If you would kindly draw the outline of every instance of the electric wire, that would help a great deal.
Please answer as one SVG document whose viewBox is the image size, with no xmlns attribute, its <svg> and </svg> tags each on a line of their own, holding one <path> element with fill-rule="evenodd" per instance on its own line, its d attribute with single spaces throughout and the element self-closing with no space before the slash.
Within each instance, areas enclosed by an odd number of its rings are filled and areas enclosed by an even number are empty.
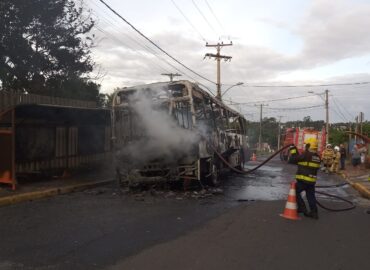
<svg viewBox="0 0 370 270">
<path fill-rule="evenodd" d="M 213 9 L 207 0 L 205 0 L 205 2 L 208 8 L 217 22 L 220 27 L 222 31 L 226 31 L 225 30 L 222 24 L 218 18 L 213 10 Z"/>
<path fill-rule="evenodd" d="M 150 62 L 153 66 L 153 67 L 157 68 L 158 71 L 165 72 L 169 72 L 168 70 L 161 66 L 157 63 L 155 63 L 152 59 L 148 58 L 145 54 L 137 50 L 132 47 L 108 32 L 98 26 L 95 26 L 95 28 L 99 30 L 99 31 L 107 36 L 111 36 L 109 37 L 121 44 L 125 47 L 137 53 L 146 58 L 146 60 Z"/>
<path fill-rule="evenodd" d="M 183 74 L 187 77 L 206 88 L 214 97 L 215 95 L 211 89 L 203 84 L 199 82 L 193 77 L 186 72 L 182 70 L 181 70 L 159 55 L 158 55 L 154 49 L 141 43 L 128 35 L 127 33 L 120 31 L 120 33 L 124 35 L 133 42 L 144 49 L 145 50 L 156 57 L 160 60 L 164 62 L 171 67 L 177 71 Z M 124 43 L 108 32 L 103 29 L 98 30 L 103 31 L 117 41 L 118 41 L 126 47 L 128 47 L 133 50 L 142 55 L 145 56 L 142 52 L 138 51 L 132 47 Z M 116 25 L 111 21 L 107 18 L 103 16 L 100 17 L 111 26 L 114 28 Z M 170 73 L 170 71 L 162 66 L 154 62 L 153 60 L 149 59 L 154 65 L 157 65 L 163 69 L 166 73 Z M 103 11 L 106 15 L 107 14 L 104 9 Z M 94 2 L 93 3 L 96 5 Z"/>
<path fill-rule="evenodd" d="M 115 22 L 114 19 L 110 20 L 109 14 L 107 14 L 105 10 L 101 10 L 109 17 L 103 16 L 105 15 L 100 14 L 99 19 L 101 19 L 114 30 L 118 33 L 123 35 L 128 39 L 140 47 L 144 50 L 148 52 L 152 55 L 163 61 L 167 61 L 164 59 L 160 58 L 153 49 L 141 43 L 133 38 L 128 34 L 116 28 Z M 126 47 L 140 54 L 145 57 L 150 61 L 156 66 L 160 67 L 162 71 L 169 72 L 171 72 L 170 71 L 159 64 L 150 59 L 140 51 L 129 45 L 125 42 L 118 38 L 117 35 L 109 33 L 109 31 L 105 29 L 103 29 L 96 25 L 95 27 L 101 32 L 105 34 L 110 36 L 110 37 Z M 99 7 L 96 3 L 91 0 L 90 3 L 94 4 L 98 9 Z"/>
<path fill-rule="evenodd" d="M 206 40 L 202 34 L 200 32 L 192 23 L 182 11 L 177 4 L 176 4 L 174 0 L 171 0 L 171 1 L 176 8 L 179 12 L 184 18 L 190 26 L 194 29 L 204 42 L 206 42 Z"/>
<path fill-rule="evenodd" d="M 195 2 L 196 1 L 192 0 L 192 2 L 195 7 L 198 11 L 202 17 L 208 25 L 213 31 L 217 36 L 217 33 L 211 24 L 205 16 L 198 6 Z"/>
<path fill-rule="evenodd" d="M 340 107 L 344 109 L 344 110 L 350 118 L 351 119 L 352 117 L 352 119 L 354 118 L 353 114 L 352 114 L 347 110 L 346 106 L 343 105 L 338 98 L 333 96 L 333 98 L 335 98 Z"/>
<path fill-rule="evenodd" d="M 201 78 L 207 81 L 216 85 L 216 83 L 202 75 L 190 68 L 174 57 L 162 48 L 152 40 L 141 32 L 141 31 L 132 24 L 115 10 L 103 0 L 98 0 L 103 4 L 112 12 L 127 24 L 136 32 L 146 40 L 174 61 L 189 71 Z"/>
<path fill-rule="evenodd" d="M 314 106 L 298 107 L 282 108 L 274 108 L 268 107 L 267 109 L 271 110 L 280 111 L 294 111 L 310 109 L 314 108 L 323 107 L 325 106 L 323 105 L 312 105 Z"/>
<path fill-rule="evenodd" d="M 287 145 L 283 147 L 270 156 L 265 160 L 255 167 L 251 169 L 247 170 L 243 170 L 243 169 L 240 170 L 234 167 L 218 152 L 216 148 L 216 147 L 212 145 L 214 144 L 208 143 L 220 160 L 230 169 L 235 172 L 239 174 L 248 174 L 253 172 L 263 166 L 273 158 L 289 147 L 291 145 Z M 319 194 L 320 194 L 340 200 L 350 205 L 350 206 L 342 208 L 330 208 L 317 201 L 317 204 L 322 208 L 329 211 L 338 212 L 351 210 L 355 208 L 356 206 L 354 203 L 342 197 L 336 195 L 330 194 L 320 191 L 315 191 Z M 332 188 L 333 186 L 331 185 L 329 186 L 318 186 L 318 188 Z M 342 186 L 342 184 L 335 186 L 338 187 Z"/>
<path fill-rule="evenodd" d="M 332 100 L 335 107 L 335 109 L 340 115 L 343 121 L 344 119 L 344 122 L 349 122 L 349 120 L 347 118 L 342 112 L 334 97 L 332 97 L 331 100 Z"/>
<path fill-rule="evenodd" d="M 235 102 L 235 104 L 245 105 L 248 104 L 263 103 L 270 102 L 283 101 L 295 99 L 299 99 L 309 97 L 316 96 L 316 94 L 312 94 L 314 95 L 306 95 L 290 97 L 284 98 L 272 99 L 266 100 L 262 100 L 251 102 Z"/>
<path fill-rule="evenodd" d="M 138 45 L 148 52 L 156 57 L 160 60 L 164 62 L 168 65 L 177 70 L 178 72 L 183 73 L 188 77 L 194 80 L 195 80 L 194 78 L 188 75 L 184 72 L 180 70 L 165 59 L 156 53 L 155 50 L 148 46 L 144 44 L 142 44 L 138 41 L 128 35 L 128 34 L 121 31 L 121 33 L 136 44 Z M 112 27 L 116 27 L 115 26 L 110 20 L 109 23 Z M 165 72 L 170 73 L 170 71 L 166 69 Z M 102 11 L 106 14 L 105 10 Z"/>
<path fill-rule="evenodd" d="M 345 122 L 346 122 L 346 121 L 340 113 L 339 113 L 332 105 L 329 109 L 331 113 L 333 113 L 338 116 L 338 118 Z"/>
<path fill-rule="evenodd" d="M 254 87 L 259 88 L 257 87 L 264 88 L 280 88 L 278 87 L 284 88 L 288 88 L 307 87 L 320 87 L 339 86 L 347 86 L 362 85 L 366 85 L 370 84 L 370 81 L 365 81 L 361 82 L 343 83 L 321 84 L 316 84 L 296 85 L 268 85 L 248 84 L 244 84 L 240 86 L 243 87 Z M 228 85 L 230 84 L 226 84 L 224 85 Z"/>
</svg>

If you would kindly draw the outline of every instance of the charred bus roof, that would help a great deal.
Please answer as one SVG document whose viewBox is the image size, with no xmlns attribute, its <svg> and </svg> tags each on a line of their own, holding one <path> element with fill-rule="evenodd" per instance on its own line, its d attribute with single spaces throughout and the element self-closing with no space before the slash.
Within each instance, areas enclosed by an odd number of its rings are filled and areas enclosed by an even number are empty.
<svg viewBox="0 0 370 270">
<path fill-rule="evenodd" d="M 229 116 L 244 118 L 240 113 L 229 107 L 221 101 L 217 99 L 208 92 L 201 88 L 198 84 L 191 82 L 187 80 L 179 80 L 181 81 L 167 82 L 160 82 L 129 87 L 127 87 L 117 90 L 114 94 L 113 102 L 113 106 L 123 106 L 128 97 L 139 91 L 147 91 L 149 96 L 150 94 L 154 100 L 160 100 L 164 100 L 162 101 L 183 97 L 189 95 L 189 89 L 191 89 L 193 98 L 196 98 L 207 102 L 211 102 L 233 114 Z"/>
</svg>

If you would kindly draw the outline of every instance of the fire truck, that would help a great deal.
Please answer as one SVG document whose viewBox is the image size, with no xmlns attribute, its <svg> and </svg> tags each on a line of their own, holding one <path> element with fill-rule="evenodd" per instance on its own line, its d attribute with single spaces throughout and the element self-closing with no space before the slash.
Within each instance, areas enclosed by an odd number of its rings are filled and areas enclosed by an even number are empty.
<svg viewBox="0 0 370 270">
<path fill-rule="evenodd" d="M 285 146 L 293 144 L 298 148 L 299 153 L 303 152 L 305 148 L 305 141 L 310 138 L 314 138 L 317 139 L 318 145 L 318 154 L 321 156 L 322 151 L 325 149 L 326 136 L 325 127 L 321 131 L 315 130 L 312 128 L 287 128 L 283 134 L 281 140 L 283 144 L 282 146 Z M 280 157 L 282 161 L 287 161 L 289 157 L 289 147 L 280 153 Z"/>
</svg>

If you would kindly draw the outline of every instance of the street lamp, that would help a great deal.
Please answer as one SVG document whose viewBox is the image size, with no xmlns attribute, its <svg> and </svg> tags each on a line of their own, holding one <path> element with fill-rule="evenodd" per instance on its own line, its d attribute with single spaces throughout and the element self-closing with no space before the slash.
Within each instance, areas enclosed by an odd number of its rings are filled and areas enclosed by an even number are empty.
<svg viewBox="0 0 370 270">
<path fill-rule="evenodd" d="M 241 82 L 239 82 L 235 84 L 226 89 L 223 94 L 221 96 L 222 99 L 222 96 L 223 96 L 227 93 L 225 92 L 229 92 L 227 91 L 236 86 L 244 85 L 243 84 L 245 83 Z"/>
</svg>

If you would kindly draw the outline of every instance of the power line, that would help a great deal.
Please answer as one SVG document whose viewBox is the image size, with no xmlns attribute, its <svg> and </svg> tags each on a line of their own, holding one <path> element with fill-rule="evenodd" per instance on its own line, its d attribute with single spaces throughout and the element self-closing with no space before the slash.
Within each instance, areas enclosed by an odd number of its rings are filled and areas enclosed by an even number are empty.
<svg viewBox="0 0 370 270">
<path fill-rule="evenodd" d="M 225 31 L 225 30 L 219 19 L 218 19 L 211 6 L 207 0 L 205 0 L 206 4 L 211 12 L 213 16 L 219 25 L 221 29 L 221 30 Z"/>
<path fill-rule="evenodd" d="M 273 108 L 269 107 L 268 109 L 270 110 L 287 111 L 291 111 L 302 110 L 309 109 L 313 108 L 324 107 L 324 105 L 312 105 L 314 106 L 298 107 L 282 108 Z"/>
<path fill-rule="evenodd" d="M 298 99 L 308 97 L 316 96 L 318 94 L 313 94 L 315 95 L 307 95 L 291 97 L 286 98 L 282 98 L 266 100 L 256 101 L 252 102 L 238 103 L 236 104 L 247 105 L 245 104 L 262 103 L 268 102 L 283 101 L 287 100 Z"/>
<path fill-rule="evenodd" d="M 342 112 L 334 97 L 333 96 L 331 100 L 333 101 L 333 102 L 335 106 L 335 108 L 333 108 L 334 110 L 337 114 L 339 116 L 346 122 L 349 122 L 347 118 Z"/>
<path fill-rule="evenodd" d="M 243 87 L 254 87 L 259 88 L 257 87 L 264 88 L 280 88 L 278 87 L 285 88 L 306 87 L 319 87 L 338 86 L 346 86 L 361 85 L 365 85 L 370 84 L 370 82 L 369 81 L 365 81 L 363 82 L 344 83 L 320 84 L 315 84 L 297 85 L 260 85 L 252 84 L 254 85 L 248 84 L 244 84 Z"/>
<path fill-rule="evenodd" d="M 206 22 L 211 29 L 213 30 L 216 35 L 217 35 L 217 33 L 213 27 L 203 13 L 195 2 L 196 1 L 192 0 L 192 2 L 195 7 Z"/>
<path fill-rule="evenodd" d="M 161 60 L 174 69 L 179 72 L 184 74 L 186 76 L 194 81 L 198 84 L 201 85 L 206 88 L 209 92 L 211 95 L 215 96 L 211 89 L 197 81 L 194 77 L 191 76 L 186 72 L 179 69 L 168 61 L 156 53 L 156 51 L 152 48 L 143 44 L 131 37 L 126 33 L 119 30 L 118 31 L 124 35 L 129 39 L 160 60 Z M 112 38 L 116 40 L 122 44 L 126 47 L 128 47 L 131 49 L 144 56 L 145 55 L 141 52 L 124 43 L 120 40 L 108 32 L 104 30 L 99 28 L 98 30 L 99 30 L 104 33 L 111 36 Z M 105 16 L 101 16 L 105 21 L 106 22 L 114 28 L 116 25 L 109 20 L 110 18 L 109 19 L 104 17 Z M 168 70 L 164 68 L 150 59 L 149 60 L 155 64 L 153 65 L 157 65 L 161 68 L 166 72 L 170 72 Z M 95 5 L 99 8 L 96 4 L 97 3 L 91 2 Z M 106 15 L 107 14 L 104 9 L 103 11 Z"/>
<path fill-rule="evenodd" d="M 330 109 L 332 113 L 333 112 L 341 119 L 345 122 L 349 121 L 345 119 L 344 119 L 342 115 L 332 106 Z"/>
<path fill-rule="evenodd" d="M 148 41 L 154 46 L 158 49 L 177 63 L 179 64 L 194 74 L 207 81 L 211 83 L 216 84 L 216 83 L 205 77 L 192 69 L 188 67 L 184 64 L 171 55 L 166 51 L 145 35 L 127 20 L 123 17 L 109 5 L 103 0 L 98 0 L 117 16 L 121 19 L 127 24 L 135 31 L 141 36 Z"/>
<path fill-rule="evenodd" d="M 175 2 L 176 1 L 172 0 L 171 1 L 176 8 L 185 19 L 190 26 L 195 30 L 205 43 L 206 41 L 206 40 L 202 34 L 200 32 L 191 22 L 187 17 L 182 11 L 179 7 Z"/>
<path fill-rule="evenodd" d="M 109 35 L 113 39 L 120 43 L 126 47 L 138 53 L 144 57 L 146 56 L 141 52 L 135 49 L 122 41 L 103 29 L 97 26 L 95 26 L 99 31 L 107 36 Z M 167 70 L 163 67 L 156 63 L 150 59 L 148 57 L 147 61 L 148 59 L 153 65 L 154 66 L 158 68 L 159 66 L 159 70 L 167 72 Z"/>
<path fill-rule="evenodd" d="M 350 118 L 351 119 L 355 118 L 354 117 L 354 115 L 349 112 L 346 107 L 347 106 L 345 106 L 341 103 L 337 97 L 335 97 L 335 98 L 337 102 L 344 110 Z M 333 97 L 334 99 L 334 96 Z"/>
<path fill-rule="evenodd" d="M 110 17 L 106 17 L 102 15 L 98 16 L 105 21 L 108 25 L 112 26 L 113 29 L 121 34 L 122 34 L 134 43 L 154 56 L 170 65 L 171 66 L 172 65 L 158 55 L 156 53 L 153 49 L 148 46 L 145 45 L 136 40 L 126 33 L 116 29 L 114 29 L 116 25 L 114 24 L 114 20 L 110 22 Z M 95 27 L 101 32 L 105 34 L 106 35 L 108 35 L 113 39 L 117 41 L 126 47 L 140 54 L 145 57 L 147 56 L 142 53 L 142 52 L 137 50 L 131 46 L 124 42 L 113 34 L 110 33 L 106 30 L 102 29 L 96 25 Z M 161 71 L 169 72 L 169 70 L 163 67 L 159 64 L 148 58 L 148 60 L 154 64 L 154 65 L 159 67 L 163 70 Z M 91 1 L 95 6 L 99 8 L 99 7 L 96 3 L 91 0 Z M 108 15 L 105 10 L 102 10 L 104 13 Z"/>
</svg>

